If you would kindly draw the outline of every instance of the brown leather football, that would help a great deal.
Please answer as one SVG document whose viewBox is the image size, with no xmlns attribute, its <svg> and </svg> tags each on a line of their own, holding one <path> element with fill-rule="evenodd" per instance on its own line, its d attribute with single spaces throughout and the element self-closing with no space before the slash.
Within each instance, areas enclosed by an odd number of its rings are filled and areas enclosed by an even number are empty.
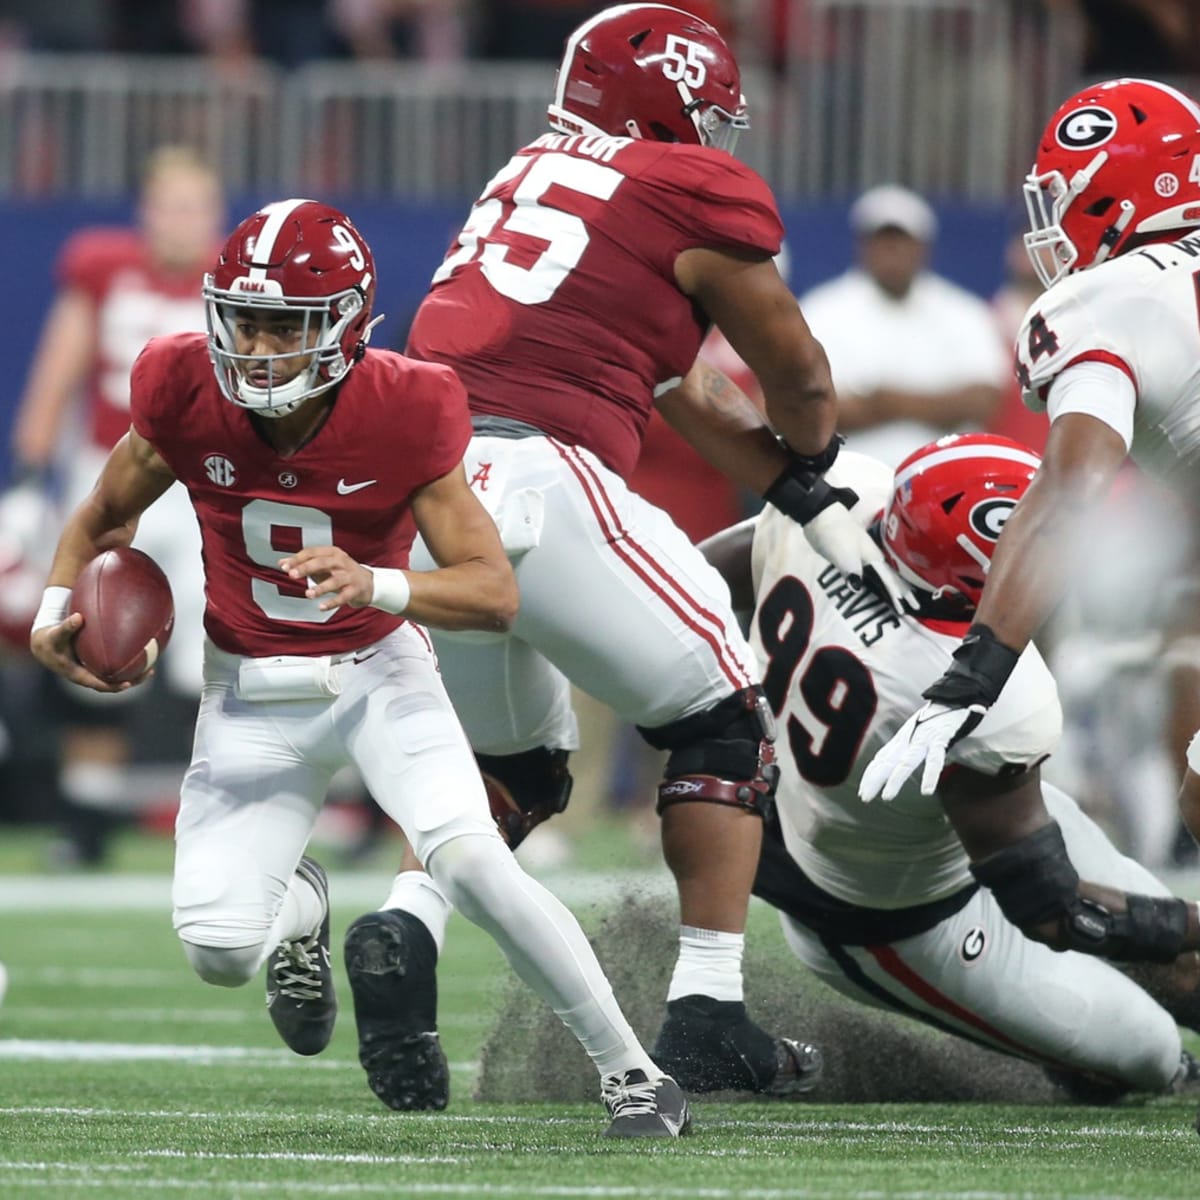
<svg viewBox="0 0 1200 1200">
<path fill-rule="evenodd" d="M 81 612 L 85 622 L 74 641 L 75 654 L 82 665 L 108 683 L 119 683 L 136 679 L 153 666 L 169 640 L 175 617 L 170 585 L 160 567 L 147 555 L 131 547 L 102 552 L 83 569 L 72 591 L 69 612 Z"/>
</svg>

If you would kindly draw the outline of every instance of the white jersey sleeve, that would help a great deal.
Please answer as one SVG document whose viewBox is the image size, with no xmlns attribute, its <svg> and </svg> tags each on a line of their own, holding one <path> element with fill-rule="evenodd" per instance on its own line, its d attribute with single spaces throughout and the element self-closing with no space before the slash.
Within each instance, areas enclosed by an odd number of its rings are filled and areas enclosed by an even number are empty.
<svg viewBox="0 0 1200 1200">
<path fill-rule="evenodd" d="M 968 860 L 936 797 L 921 796 L 917 782 L 910 782 L 892 803 L 864 805 L 857 796 L 859 776 L 873 755 L 923 702 L 921 692 L 943 674 L 967 626 L 897 617 L 888 603 L 867 590 L 851 588 L 842 574 L 811 550 L 800 527 L 769 507 L 757 518 L 752 560 L 757 600 L 750 633 L 766 694 L 777 721 L 776 751 L 781 773 L 777 804 L 787 849 L 814 883 L 848 902 L 879 908 L 899 908 L 939 899 L 970 883 Z M 1026 651 L 997 703 L 970 736 L 951 749 L 950 761 L 987 773 L 1002 773 L 1038 762 L 1050 752 L 1059 736 L 1061 717 L 1052 677 L 1034 648 Z M 844 451 L 828 475 L 833 484 L 852 487 L 861 497 L 855 513 L 868 525 L 881 512 L 890 491 L 891 473 L 880 463 Z"/>
<path fill-rule="evenodd" d="M 1068 369 L 1082 363 L 1101 363 L 1125 373 L 1134 388 L 1112 402 L 1133 406 L 1131 455 L 1151 473 L 1166 478 L 1185 464 L 1200 463 L 1200 235 L 1169 243 L 1147 247 L 1062 280 L 1037 299 L 1027 312 L 1016 340 L 1016 369 L 1026 404 L 1037 411 L 1046 408 L 1054 382 Z M 1129 415 L 1096 412 L 1120 431 Z"/>
</svg>

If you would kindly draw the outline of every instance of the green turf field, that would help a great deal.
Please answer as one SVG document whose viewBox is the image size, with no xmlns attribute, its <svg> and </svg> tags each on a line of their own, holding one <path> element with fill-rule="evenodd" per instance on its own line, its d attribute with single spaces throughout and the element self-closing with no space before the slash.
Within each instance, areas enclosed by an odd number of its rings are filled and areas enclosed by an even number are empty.
<svg viewBox="0 0 1200 1200">
<path fill-rule="evenodd" d="M 870 1079 L 870 1095 L 926 1095 L 926 1103 L 697 1103 L 695 1136 L 678 1143 L 611 1144 L 599 1137 L 605 1121 L 598 1102 L 500 1103 L 472 1099 L 477 1084 L 489 1095 L 519 1095 L 523 1070 L 559 1095 L 574 1095 L 589 1069 L 541 1035 L 536 1001 L 514 1003 L 506 966 L 488 941 L 460 920 L 453 924 L 441 973 L 443 1038 L 453 1067 L 454 1098 L 445 1115 L 389 1113 L 370 1095 L 357 1065 L 349 996 L 334 1042 L 318 1060 L 298 1060 L 274 1041 L 259 982 L 239 991 L 214 990 L 193 978 L 177 947 L 169 920 L 162 847 L 132 844 L 121 853 L 139 872 L 53 879 L 24 873 L 33 849 L 12 838 L 0 851 L 0 955 L 11 977 L 0 1015 L 0 1197 L 4 1200 L 116 1200 L 128 1197 L 480 1197 L 743 1197 L 765 1200 L 835 1197 L 994 1200 L 1004 1197 L 1194 1197 L 1200 1168 L 1200 1141 L 1192 1127 L 1196 1098 L 1135 1101 L 1107 1110 L 1075 1108 L 1038 1091 L 1028 1068 L 880 1018 L 865 1019 L 814 994 L 778 953 L 782 944 L 769 912 L 754 909 L 755 964 L 769 961 L 801 1014 L 812 1007 L 831 1063 L 831 1094 L 846 1094 Z M 335 939 L 387 881 L 383 864 L 370 874 L 333 873 Z M 669 962 L 643 973 L 647 993 L 628 1002 L 639 1029 L 653 1021 Z M 642 885 L 670 931 L 669 895 L 653 872 L 611 880 L 614 893 Z M 606 942 L 593 887 L 576 904 L 607 956 L 613 937 L 631 949 L 627 925 Z M 557 877 L 564 892 L 580 888 L 579 872 Z M 488 1037 L 499 1011 L 506 1012 L 501 1033 Z M 524 1006 L 529 1028 L 511 1016 Z M 990 1094 L 993 1102 L 952 1098 Z"/>
</svg>

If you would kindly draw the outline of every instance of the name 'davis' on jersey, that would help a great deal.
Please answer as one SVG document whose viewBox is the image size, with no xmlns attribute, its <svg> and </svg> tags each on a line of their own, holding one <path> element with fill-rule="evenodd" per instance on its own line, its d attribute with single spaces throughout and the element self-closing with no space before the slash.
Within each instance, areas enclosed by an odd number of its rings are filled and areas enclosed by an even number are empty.
<svg viewBox="0 0 1200 1200">
<path fill-rule="evenodd" d="M 900 628 L 900 619 L 893 610 L 890 603 L 867 588 L 856 588 L 851 585 L 841 571 L 829 564 L 822 570 L 817 581 L 818 585 L 835 606 L 865 647 L 877 643 L 889 629 Z"/>
</svg>

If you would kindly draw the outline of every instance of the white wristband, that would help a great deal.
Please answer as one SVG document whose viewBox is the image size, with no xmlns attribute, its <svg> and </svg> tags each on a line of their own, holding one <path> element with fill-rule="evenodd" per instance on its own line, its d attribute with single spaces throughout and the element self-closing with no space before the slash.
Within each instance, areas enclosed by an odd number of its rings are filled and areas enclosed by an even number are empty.
<svg viewBox="0 0 1200 1200">
<path fill-rule="evenodd" d="M 41 603 L 31 626 L 31 633 L 43 628 L 60 624 L 69 614 L 69 608 L 72 589 L 60 586 L 54 586 L 45 588 Z"/>
<path fill-rule="evenodd" d="M 411 601 L 411 587 L 403 569 L 370 567 L 374 581 L 371 605 L 383 611 L 398 615 L 403 614 Z"/>
</svg>

